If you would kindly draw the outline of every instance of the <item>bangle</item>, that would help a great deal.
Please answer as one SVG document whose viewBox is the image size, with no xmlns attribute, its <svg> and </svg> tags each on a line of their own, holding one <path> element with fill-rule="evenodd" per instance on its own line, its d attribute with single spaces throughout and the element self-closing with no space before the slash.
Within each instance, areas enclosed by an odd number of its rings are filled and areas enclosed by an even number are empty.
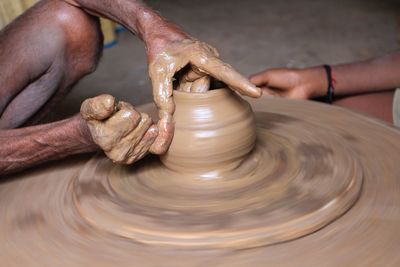
<svg viewBox="0 0 400 267">
<path fill-rule="evenodd" d="M 327 93 L 325 97 L 325 100 L 326 102 L 331 104 L 333 102 L 334 96 L 334 86 L 333 84 L 334 80 L 332 76 L 332 70 L 330 66 L 328 65 L 323 65 L 323 66 L 325 70 L 326 71 L 328 84 Z"/>
</svg>

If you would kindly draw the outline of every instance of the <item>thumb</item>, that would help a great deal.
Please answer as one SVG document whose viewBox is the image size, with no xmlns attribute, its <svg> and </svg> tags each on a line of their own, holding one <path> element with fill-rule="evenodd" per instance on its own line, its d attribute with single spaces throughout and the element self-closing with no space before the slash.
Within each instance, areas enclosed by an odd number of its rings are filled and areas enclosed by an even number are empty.
<svg viewBox="0 0 400 267">
<path fill-rule="evenodd" d="M 103 120 L 111 116 L 115 111 L 116 105 L 116 101 L 114 97 L 110 95 L 106 94 L 102 94 L 102 95 L 87 99 L 82 103 L 81 107 L 80 112 L 82 116 L 85 120 Z"/>
</svg>

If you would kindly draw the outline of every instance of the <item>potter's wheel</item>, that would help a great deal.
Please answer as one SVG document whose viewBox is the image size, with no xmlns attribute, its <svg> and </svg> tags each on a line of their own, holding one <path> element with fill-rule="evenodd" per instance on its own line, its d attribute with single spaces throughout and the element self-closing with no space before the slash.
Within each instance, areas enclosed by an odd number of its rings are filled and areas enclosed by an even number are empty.
<svg viewBox="0 0 400 267">
<path fill-rule="evenodd" d="M 258 139 L 256 147 L 235 171 L 218 178 L 205 178 L 182 174 L 169 170 L 156 158 L 150 159 L 137 166 L 129 167 L 113 164 L 103 157 L 96 157 L 88 163 L 78 177 L 71 189 L 76 207 L 82 218 L 97 229 L 148 244 L 159 244 L 169 246 L 181 246 L 198 248 L 225 247 L 246 248 L 286 241 L 308 234 L 331 222 L 347 210 L 357 199 L 361 190 L 362 180 L 362 168 L 355 155 L 340 138 L 332 137 L 329 131 L 307 122 L 299 122 L 304 128 L 287 128 L 282 131 L 268 129 L 271 123 L 280 123 L 279 117 L 271 113 L 258 113 Z M 98 196 L 87 190 L 87 186 L 98 188 Z M 321 144 L 321 140 L 330 140 L 328 144 Z"/>
<path fill-rule="evenodd" d="M 400 132 L 368 118 L 341 109 L 309 102 L 264 99 L 251 101 L 257 120 L 257 146 L 232 175 L 209 179 L 192 175 L 178 175 L 161 164 L 157 158 L 149 158 L 139 164 L 129 167 L 114 165 L 102 156 L 76 159 L 47 166 L 12 177 L 0 185 L 0 256 L 6 266 L 132 266 L 132 262 L 140 266 L 320 266 L 399 265 L 400 259 L 397 251 L 400 244 Z"/>
</svg>

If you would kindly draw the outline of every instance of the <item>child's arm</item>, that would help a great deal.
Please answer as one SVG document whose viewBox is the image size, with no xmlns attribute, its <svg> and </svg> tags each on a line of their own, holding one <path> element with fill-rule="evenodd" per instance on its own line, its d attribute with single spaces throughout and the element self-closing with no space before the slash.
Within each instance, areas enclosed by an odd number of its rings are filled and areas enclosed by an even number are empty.
<svg viewBox="0 0 400 267">
<path fill-rule="evenodd" d="M 332 66 L 332 72 L 334 80 L 335 95 L 340 96 L 380 91 L 400 87 L 400 51 L 380 58 L 352 63 Z M 301 98 L 305 99 L 319 97 L 326 95 L 328 86 L 327 81 L 327 75 L 323 67 L 319 66 L 302 69 L 286 69 L 288 68 L 266 70 L 258 74 L 253 75 L 250 79 L 254 84 L 263 88 L 264 92 L 292 98 Z"/>
</svg>

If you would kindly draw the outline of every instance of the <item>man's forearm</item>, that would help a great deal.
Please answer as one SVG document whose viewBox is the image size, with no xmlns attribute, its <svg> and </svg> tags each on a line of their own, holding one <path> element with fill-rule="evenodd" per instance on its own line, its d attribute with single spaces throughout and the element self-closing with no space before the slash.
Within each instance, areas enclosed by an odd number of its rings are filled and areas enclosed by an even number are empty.
<svg viewBox="0 0 400 267">
<path fill-rule="evenodd" d="M 94 151 L 98 149 L 91 139 L 90 133 L 85 121 L 78 114 L 74 117 L 58 122 L 42 125 L 12 130 L 0 130 L 0 175 L 3 174 L 19 171 L 46 161 L 64 158 L 70 155 Z"/>
<path fill-rule="evenodd" d="M 146 44 L 150 41 L 157 39 L 161 39 L 168 38 L 168 40 L 173 40 L 175 39 L 180 40 L 187 35 L 176 25 L 166 20 L 140 0 L 63 0 L 66 2 L 75 6 L 82 8 L 88 12 L 97 15 L 108 18 L 124 26 L 143 40 Z"/>
</svg>

